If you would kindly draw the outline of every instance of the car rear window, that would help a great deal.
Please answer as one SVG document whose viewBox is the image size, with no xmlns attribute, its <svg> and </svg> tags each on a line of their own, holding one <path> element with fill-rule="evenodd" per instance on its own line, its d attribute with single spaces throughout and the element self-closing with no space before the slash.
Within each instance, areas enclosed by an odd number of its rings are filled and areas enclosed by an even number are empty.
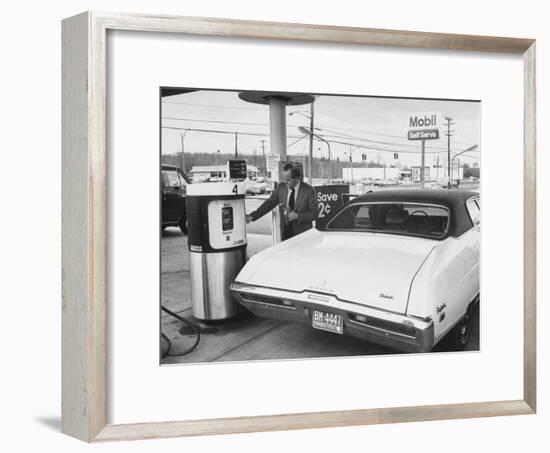
<svg viewBox="0 0 550 453">
<path fill-rule="evenodd" d="M 326 231 L 368 231 L 404 235 L 420 236 L 430 238 L 442 238 L 447 234 L 449 223 L 449 210 L 442 206 L 411 203 L 361 203 L 348 205 L 327 224 Z"/>
</svg>

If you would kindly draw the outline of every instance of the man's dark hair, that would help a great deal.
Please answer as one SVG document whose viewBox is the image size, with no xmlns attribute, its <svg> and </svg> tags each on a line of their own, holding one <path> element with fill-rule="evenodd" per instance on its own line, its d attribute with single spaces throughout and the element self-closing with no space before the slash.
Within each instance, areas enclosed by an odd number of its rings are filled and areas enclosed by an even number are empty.
<svg viewBox="0 0 550 453">
<path fill-rule="evenodd" d="M 290 175 L 292 179 L 301 177 L 301 172 L 300 168 L 291 163 L 286 163 L 283 168 L 283 172 L 290 171 Z"/>
</svg>

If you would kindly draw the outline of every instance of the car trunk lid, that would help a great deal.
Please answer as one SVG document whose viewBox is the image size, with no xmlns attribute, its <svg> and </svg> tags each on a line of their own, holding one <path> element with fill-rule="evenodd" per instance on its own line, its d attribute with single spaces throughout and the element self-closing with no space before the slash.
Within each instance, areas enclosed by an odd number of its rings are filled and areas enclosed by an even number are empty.
<svg viewBox="0 0 550 453">
<path fill-rule="evenodd" d="M 412 280 L 420 267 L 435 245 L 433 240 L 403 236 L 360 232 L 356 233 L 322 232 L 312 230 L 299 236 L 267 250 L 264 256 L 258 256 L 253 267 L 238 277 L 238 281 L 255 285 L 292 291 L 328 294 L 335 296 L 339 299 L 362 304 L 398 313 L 405 313 Z"/>
</svg>

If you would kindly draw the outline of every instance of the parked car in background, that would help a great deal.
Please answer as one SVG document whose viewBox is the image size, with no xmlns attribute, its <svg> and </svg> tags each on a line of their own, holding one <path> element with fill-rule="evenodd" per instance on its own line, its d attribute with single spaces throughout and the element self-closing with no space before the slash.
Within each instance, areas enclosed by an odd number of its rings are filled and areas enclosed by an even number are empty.
<svg viewBox="0 0 550 453">
<path fill-rule="evenodd" d="M 317 329 L 355 337 L 404 351 L 427 352 L 447 336 L 456 347 L 463 348 L 468 342 L 472 328 L 473 309 L 479 300 L 480 270 L 479 266 L 480 224 L 479 193 L 454 190 L 387 189 L 369 193 L 353 199 L 332 216 L 321 231 L 314 229 L 260 252 L 251 258 L 230 287 L 238 301 L 253 313 L 263 317 L 304 322 Z"/>
<path fill-rule="evenodd" d="M 268 188 L 268 184 L 263 179 L 261 180 L 246 180 L 245 183 L 245 189 L 247 194 L 257 195 L 258 194 L 264 194 L 267 192 Z"/>
<path fill-rule="evenodd" d="M 179 227 L 184 234 L 187 234 L 186 192 L 187 184 L 191 184 L 190 180 L 180 167 L 163 164 L 161 170 L 162 196 L 162 229 L 171 226 Z"/>
<path fill-rule="evenodd" d="M 443 187 L 438 182 L 434 181 L 427 181 L 426 183 L 425 181 L 424 188 L 427 189 L 440 189 Z"/>
</svg>

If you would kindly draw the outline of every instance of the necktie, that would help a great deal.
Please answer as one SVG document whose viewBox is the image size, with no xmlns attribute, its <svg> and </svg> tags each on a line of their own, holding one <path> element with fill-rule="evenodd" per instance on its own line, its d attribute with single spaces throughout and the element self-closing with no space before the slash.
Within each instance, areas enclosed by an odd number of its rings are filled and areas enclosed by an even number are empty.
<svg viewBox="0 0 550 453">
<path fill-rule="evenodd" d="M 288 203 L 288 206 L 291 212 L 292 211 L 294 210 L 295 202 L 294 197 L 295 199 L 295 190 L 293 187 L 290 192 L 290 195 Z"/>
</svg>

